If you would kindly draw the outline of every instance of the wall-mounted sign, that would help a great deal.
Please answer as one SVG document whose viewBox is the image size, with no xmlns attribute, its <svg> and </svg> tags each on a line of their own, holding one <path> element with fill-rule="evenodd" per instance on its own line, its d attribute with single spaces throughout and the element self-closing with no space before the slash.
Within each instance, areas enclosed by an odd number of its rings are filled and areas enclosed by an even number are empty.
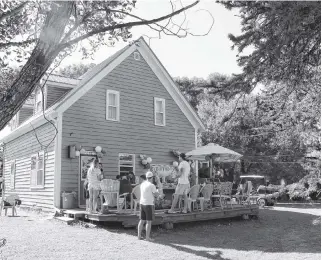
<svg viewBox="0 0 322 260">
<path fill-rule="evenodd" d="M 174 175 L 176 173 L 175 168 L 175 167 L 170 165 L 152 164 L 150 168 L 150 170 L 154 173 L 156 173 L 159 178 L 160 176 L 160 178 Z"/>
</svg>

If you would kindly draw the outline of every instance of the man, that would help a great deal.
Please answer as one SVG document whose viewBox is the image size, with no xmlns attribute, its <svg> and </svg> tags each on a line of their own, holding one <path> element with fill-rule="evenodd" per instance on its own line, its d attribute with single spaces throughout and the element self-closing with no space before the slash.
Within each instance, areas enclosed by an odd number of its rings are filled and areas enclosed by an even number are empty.
<svg viewBox="0 0 322 260">
<path fill-rule="evenodd" d="M 146 240 L 149 241 L 154 241 L 150 238 L 150 234 L 152 225 L 152 220 L 154 220 L 154 199 L 158 194 L 157 190 L 154 184 L 152 183 L 153 179 L 153 173 L 149 171 L 146 174 L 146 178 L 147 180 L 143 182 L 140 186 L 141 193 L 140 202 L 140 220 L 138 226 L 138 239 L 141 239 L 141 235 L 144 223 L 145 225 L 146 223 Z"/>
<path fill-rule="evenodd" d="M 169 213 L 174 213 L 174 209 L 177 203 L 178 203 L 179 195 L 184 196 L 184 206 L 183 213 L 187 213 L 187 208 L 188 200 L 187 193 L 190 187 L 189 177 L 190 173 L 190 166 L 188 162 L 186 161 L 186 157 L 184 153 L 180 153 L 179 159 L 180 163 L 178 167 L 178 171 L 179 171 L 177 175 L 179 177 L 178 180 L 178 184 L 175 191 L 174 197 L 171 208 L 168 212 Z"/>
</svg>

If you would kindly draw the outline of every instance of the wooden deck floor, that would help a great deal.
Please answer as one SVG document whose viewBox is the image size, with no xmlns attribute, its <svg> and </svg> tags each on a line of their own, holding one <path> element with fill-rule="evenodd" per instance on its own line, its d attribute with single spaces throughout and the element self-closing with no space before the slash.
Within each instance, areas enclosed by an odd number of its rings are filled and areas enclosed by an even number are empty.
<svg viewBox="0 0 322 260">
<path fill-rule="evenodd" d="M 196 211 L 189 213 L 181 213 L 169 214 L 165 213 L 165 210 L 155 210 L 155 219 L 152 224 L 155 225 L 160 225 L 169 223 L 173 224 L 175 223 L 190 222 L 208 220 L 216 219 L 231 218 L 245 215 L 254 216 L 259 214 L 259 207 L 256 205 L 249 205 L 245 206 L 241 205 L 233 205 L 233 209 L 229 206 L 223 209 L 219 208 L 214 208 L 211 210 L 200 211 Z M 121 213 L 117 213 L 116 210 L 111 210 L 111 214 L 91 214 L 87 212 L 82 209 L 74 209 L 70 210 L 64 210 L 64 213 L 68 215 L 72 215 L 76 218 L 80 219 L 84 219 L 101 222 L 121 222 L 124 227 L 133 227 L 137 225 L 139 220 L 139 212 L 133 215 L 133 212 L 127 211 Z"/>
</svg>

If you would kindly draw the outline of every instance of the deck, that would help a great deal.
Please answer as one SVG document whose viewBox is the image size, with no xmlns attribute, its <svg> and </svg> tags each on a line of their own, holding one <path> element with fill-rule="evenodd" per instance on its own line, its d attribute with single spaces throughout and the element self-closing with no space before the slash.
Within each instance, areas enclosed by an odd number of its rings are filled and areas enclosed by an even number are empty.
<svg viewBox="0 0 322 260">
<path fill-rule="evenodd" d="M 233 207 L 228 206 L 222 209 L 220 208 L 214 208 L 211 210 L 200 211 L 196 211 L 189 213 L 184 214 L 182 213 L 169 214 L 165 213 L 165 210 L 155 210 L 155 219 L 152 224 L 155 225 L 165 225 L 170 224 L 171 227 L 176 223 L 190 222 L 219 219 L 230 218 L 245 216 L 257 216 L 259 213 L 259 207 L 254 204 L 252 205 L 233 205 Z M 109 214 L 91 214 L 81 209 L 73 209 L 71 210 L 63 210 L 64 214 L 68 215 L 81 220 L 88 220 L 100 222 L 121 222 L 124 227 L 134 227 L 138 224 L 139 218 L 139 211 L 135 214 L 128 212 L 117 213 L 115 210 L 111 210 Z"/>
</svg>

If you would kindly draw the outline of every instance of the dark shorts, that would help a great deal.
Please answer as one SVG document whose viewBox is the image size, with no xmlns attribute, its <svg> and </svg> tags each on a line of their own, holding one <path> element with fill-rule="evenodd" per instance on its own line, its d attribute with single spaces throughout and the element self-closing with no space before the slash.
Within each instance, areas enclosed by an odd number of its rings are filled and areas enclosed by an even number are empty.
<svg viewBox="0 0 322 260">
<path fill-rule="evenodd" d="M 153 221 L 154 219 L 154 205 L 144 205 L 140 204 L 140 220 Z"/>
</svg>

